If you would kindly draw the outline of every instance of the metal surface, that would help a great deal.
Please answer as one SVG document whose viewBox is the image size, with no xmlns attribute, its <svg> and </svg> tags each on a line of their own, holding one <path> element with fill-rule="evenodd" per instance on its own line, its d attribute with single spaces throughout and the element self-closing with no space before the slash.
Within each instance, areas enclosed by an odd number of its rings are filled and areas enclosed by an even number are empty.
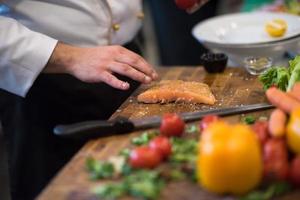
<svg viewBox="0 0 300 200">
<path fill-rule="evenodd" d="M 211 115 L 226 116 L 256 111 L 269 109 L 274 108 L 274 106 L 266 103 L 261 103 L 259 104 L 255 104 L 242 106 L 238 106 L 226 108 L 215 109 L 204 111 L 188 112 L 179 114 L 182 118 L 184 121 L 188 122 L 192 121 L 199 120 L 205 116 L 207 115 Z M 137 130 L 151 128 L 157 127 L 160 125 L 161 117 L 159 116 L 151 116 L 153 117 L 148 117 L 144 118 L 131 120 Z"/>
<path fill-rule="evenodd" d="M 152 116 L 143 118 L 130 120 L 125 117 L 119 117 L 113 120 L 109 121 L 88 121 L 65 125 L 59 125 L 55 127 L 53 131 L 56 135 L 67 138 L 82 139 L 87 140 L 98 137 L 111 135 L 128 133 L 136 130 L 140 130 L 152 128 L 159 127 L 161 120 L 161 116 Z M 207 115 L 212 115 L 225 116 L 256 111 L 261 110 L 273 108 L 273 105 L 262 103 L 264 104 L 257 104 L 242 106 L 238 106 L 226 108 L 215 109 L 204 111 L 188 112 L 179 114 L 184 121 L 188 122 L 198 120 Z"/>
</svg>

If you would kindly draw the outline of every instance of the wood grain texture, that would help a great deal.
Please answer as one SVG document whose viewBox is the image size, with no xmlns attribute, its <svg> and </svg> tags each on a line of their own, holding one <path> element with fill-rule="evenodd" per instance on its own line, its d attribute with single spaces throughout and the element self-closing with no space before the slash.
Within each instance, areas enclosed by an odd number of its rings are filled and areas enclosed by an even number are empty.
<svg viewBox="0 0 300 200">
<path fill-rule="evenodd" d="M 209 85 L 217 100 L 215 106 L 186 104 L 182 103 L 178 104 L 142 104 L 137 102 L 136 95 L 140 93 L 152 85 L 142 85 L 115 113 L 112 118 L 119 116 L 125 116 L 131 118 L 137 118 L 154 115 L 160 115 L 167 112 L 181 112 L 211 109 L 232 106 L 240 106 L 257 103 L 267 102 L 261 85 L 255 76 L 250 75 L 240 68 L 230 68 L 221 74 L 208 74 L 200 67 L 170 67 L 166 68 L 159 68 L 158 71 L 162 80 L 173 80 L 177 79 L 203 82 Z M 130 139 L 141 133 L 135 132 L 127 135 L 106 137 L 91 141 L 87 143 L 59 173 L 44 190 L 37 199 L 43 200 L 82 199 L 96 199 L 88 193 L 93 187 L 103 183 L 103 181 L 94 182 L 90 181 L 84 167 L 85 161 L 88 156 L 92 156 L 97 159 L 106 160 L 111 156 L 116 155 L 124 148 L 130 146 Z M 232 199 L 232 197 L 223 197 L 208 193 L 196 185 L 186 182 L 176 182 L 168 185 L 162 194 L 160 199 L 180 200 L 182 199 L 189 200 L 200 199 L 207 200 Z M 296 191 L 279 199 L 286 199 L 284 200 L 300 199 L 300 192 Z M 242 115 L 227 117 L 227 121 L 236 122 L 241 120 Z M 268 116 L 270 111 L 252 113 L 257 116 Z"/>
</svg>

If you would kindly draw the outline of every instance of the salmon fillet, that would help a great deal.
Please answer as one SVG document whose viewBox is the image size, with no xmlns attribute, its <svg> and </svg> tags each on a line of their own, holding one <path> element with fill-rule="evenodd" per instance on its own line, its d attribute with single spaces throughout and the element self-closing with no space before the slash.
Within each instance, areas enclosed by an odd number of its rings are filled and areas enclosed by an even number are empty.
<svg viewBox="0 0 300 200">
<path fill-rule="evenodd" d="M 197 82 L 186 81 L 178 80 L 163 80 L 157 85 L 151 88 L 140 94 L 139 94 L 137 98 L 139 102 L 148 103 L 159 103 L 178 102 L 201 103 L 212 105 L 216 102 L 215 98 L 210 89 L 208 85 L 203 83 Z"/>
</svg>

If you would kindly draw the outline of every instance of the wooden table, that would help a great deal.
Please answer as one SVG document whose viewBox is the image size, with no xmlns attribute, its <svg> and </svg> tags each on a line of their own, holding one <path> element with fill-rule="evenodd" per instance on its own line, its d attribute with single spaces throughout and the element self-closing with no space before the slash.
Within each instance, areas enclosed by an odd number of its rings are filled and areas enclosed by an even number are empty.
<svg viewBox="0 0 300 200">
<path fill-rule="evenodd" d="M 232 106 L 241 106 L 256 103 L 267 102 L 261 85 L 258 81 L 255 76 L 250 75 L 241 68 L 228 68 L 223 74 L 208 74 L 200 67 L 167 67 L 158 69 L 161 79 L 175 79 L 199 81 L 206 83 L 210 86 L 216 97 L 217 101 L 214 106 L 183 104 L 166 104 L 162 105 L 154 104 L 141 104 L 136 101 L 136 95 L 150 86 L 141 86 L 115 113 L 112 118 L 120 115 L 132 118 L 138 118 L 153 115 L 160 115 L 166 112 L 180 112 L 200 110 Z M 58 174 L 37 198 L 41 200 L 81 199 L 90 199 L 87 193 L 92 187 L 100 183 L 89 181 L 88 174 L 85 170 L 85 161 L 88 156 L 92 156 L 95 158 L 104 160 L 113 155 L 117 155 L 121 150 L 129 145 L 130 139 L 140 133 L 137 132 L 126 135 L 101 138 L 88 142 L 73 158 Z M 178 199 L 197 199 L 214 200 L 223 198 L 207 192 L 203 190 L 196 185 L 188 182 L 178 182 L 173 184 L 169 184 L 162 193 L 161 199 L 170 199 L 174 200 Z M 300 192 L 295 192 L 280 198 L 283 199 L 300 199 Z M 241 115 L 226 118 L 230 121 L 236 122 L 241 120 Z M 255 112 L 253 115 L 268 116 L 270 111 Z"/>
</svg>

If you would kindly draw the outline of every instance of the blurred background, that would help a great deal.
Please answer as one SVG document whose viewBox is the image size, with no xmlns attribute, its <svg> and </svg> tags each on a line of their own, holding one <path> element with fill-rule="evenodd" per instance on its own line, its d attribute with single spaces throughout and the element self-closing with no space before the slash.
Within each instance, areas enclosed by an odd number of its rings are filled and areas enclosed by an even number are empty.
<svg viewBox="0 0 300 200">
<path fill-rule="evenodd" d="M 190 66 L 195 65 L 200 65 L 200 56 L 209 50 L 202 45 L 192 36 L 191 31 L 194 26 L 204 20 L 219 15 L 234 13 L 256 11 L 268 11 L 289 13 L 299 15 L 300 11 L 300 4 L 298 0 L 228 0 L 224 1 L 220 0 L 211 0 L 197 12 L 191 15 L 177 8 L 173 1 L 153 1 L 145 1 L 145 11 L 146 16 L 143 31 L 143 35 L 145 39 L 145 44 L 144 55 L 152 64 L 157 65 L 169 66 L 180 65 Z M 240 63 L 230 62 L 229 65 L 234 66 L 240 66 Z"/>
<path fill-rule="evenodd" d="M 211 0 L 199 11 L 191 15 L 177 8 L 173 0 L 152 0 L 148 1 L 145 1 L 145 20 L 142 32 L 142 43 L 144 56 L 148 61 L 154 65 L 172 66 L 177 65 L 191 66 L 200 65 L 200 55 L 208 50 L 203 46 L 192 36 L 191 31 L 195 24 L 208 18 L 223 14 L 244 11 L 250 11 L 256 9 L 280 9 L 278 5 L 284 1 L 270 0 Z M 4 146 L 3 135 L 1 132 L 1 125 L 0 128 L 0 200 L 9 200 L 7 168 L 7 158 Z M 7 7 L 0 4 L 0 13 L 4 13 L 7 12 Z M 292 10 L 297 14 L 298 10 Z"/>
</svg>

